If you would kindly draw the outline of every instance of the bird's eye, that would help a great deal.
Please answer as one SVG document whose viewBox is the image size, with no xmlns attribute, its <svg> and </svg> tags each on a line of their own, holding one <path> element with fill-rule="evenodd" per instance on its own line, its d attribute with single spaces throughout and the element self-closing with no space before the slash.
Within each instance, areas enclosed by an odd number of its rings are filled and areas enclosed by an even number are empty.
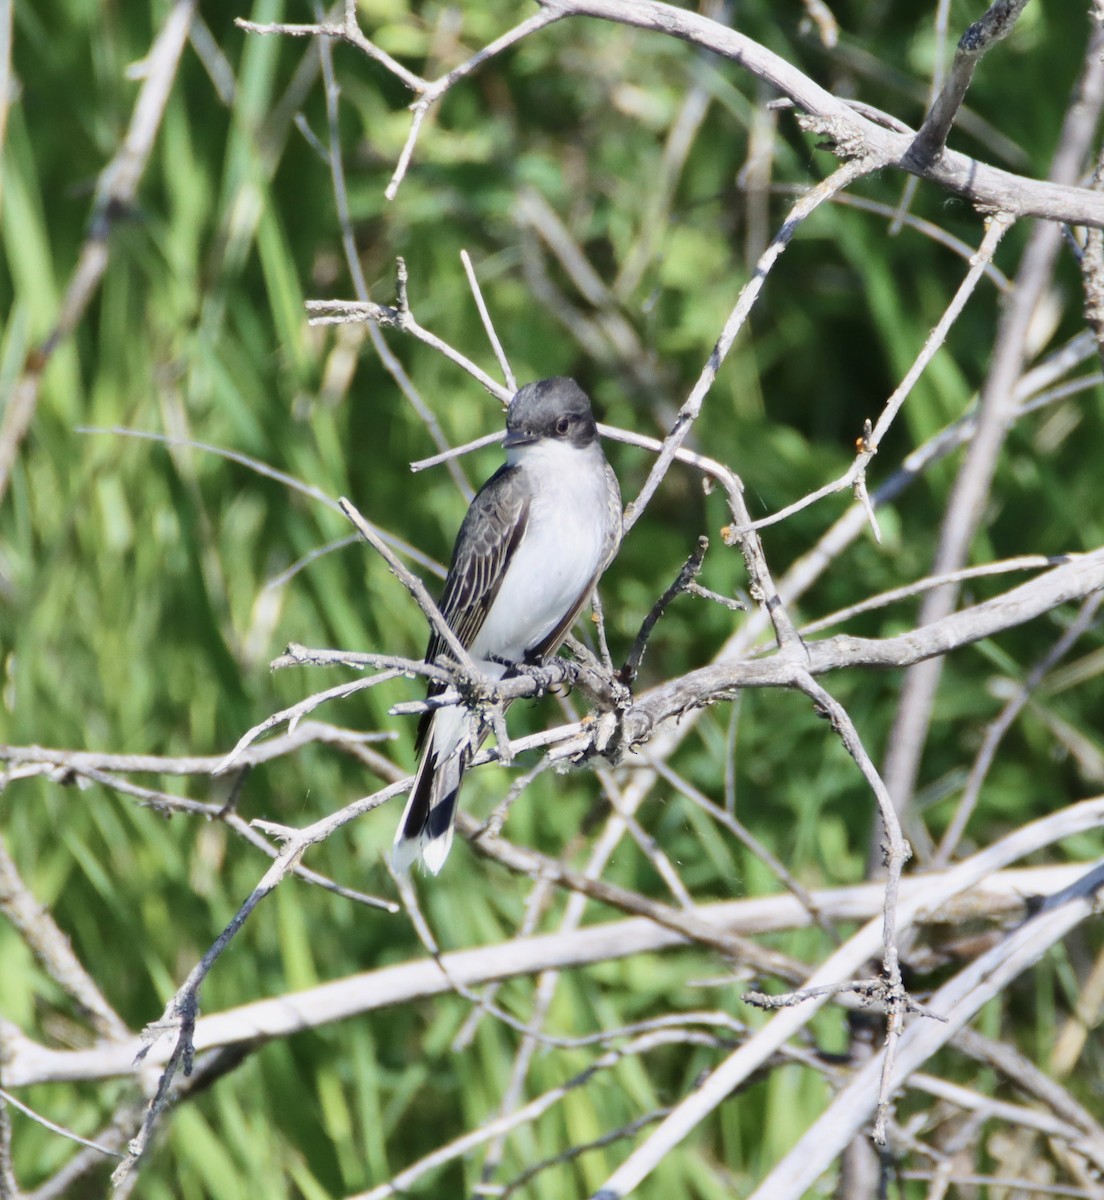
<svg viewBox="0 0 1104 1200">
<path fill-rule="evenodd" d="M 556 423 L 556 432 L 560 435 L 565 435 L 569 430 L 571 422 L 570 418 L 566 416 L 561 416 Z"/>
</svg>

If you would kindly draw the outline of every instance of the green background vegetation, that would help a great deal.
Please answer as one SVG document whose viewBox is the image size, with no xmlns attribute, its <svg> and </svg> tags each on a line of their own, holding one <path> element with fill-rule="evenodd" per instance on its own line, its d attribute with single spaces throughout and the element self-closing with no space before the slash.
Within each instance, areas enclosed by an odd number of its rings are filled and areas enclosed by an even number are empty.
<svg viewBox="0 0 1104 1200">
<path fill-rule="evenodd" d="M 304 299 L 351 296 L 327 168 L 291 120 L 298 109 L 321 140 L 328 137 L 321 79 L 289 98 L 307 43 L 243 35 L 232 18 L 312 20 L 307 5 L 262 0 L 252 8 L 205 3 L 202 15 L 233 73 L 233 96 L 221 96 L 196 54 L 186 51 L 136 207 L 112 232 L 110 269 L 79 330 L 55 354 L 0 517 L 0 741 L 136 753 L 219 754 L 266 714 L 337 680 L 334 672 L 266 670 L 286 642 L 417 655 L 425 642 L 422 618 L 384 566 L 359 545 L 325 556 L 275 589 L 272 577 L 347 528 L 335 513 L 215 455 L 75 430 L 118 425 L 195 438 L 253 456 L 337 497 L 440 560 L 446 558 L 465 503 L 444 469 L 411 478 L 406 464 L 434 451 L 421 423 L 365 341 L 305 326 Z M 661 436 L 698 373 L 749 271 L 747 199 L 738 184 L 753 116 L 767 98 L 735 67 L 678 43 L 590 21 L 548 28 L 456 88 L 429 119 L 396 201 L 382 194 L 409 126 L 404 88 L 348 47 L 336 47 L 341 138 L 357 245 L 374 300 L 392 301 L 395 255 L 405 256 L 418 321 L 493 369 L 457 255 L 469 250 L 518 379 L 574 374 L 610 422 Z M 469 1052 L 449 1052 L 469 1005 L 454 997 L 383 1012 L 270 1045 L 171 1119 L 143 1169 L 144 1197 L 336 1197 L 370 1186 L 496 1111 L 517 1035 L 484 1018 Z M 783 258 L 706 403 L 694 442 L 741 474 L 754 516 L 772 511 L 846 469 L 864 418 L 875 417 L 965 273 L 963 260 L 909 228 L 891 237 L 884 217 L 835 205 L 816 212 Z M 12 783 L 0 797 L 3 836 L 26 879 L 132 1029 L 151 1021 L 258 880 L 267 861 L 220 826 L 158 816 L 124 796 L 36 779 Z M 16 0 L 13 100 L 3 161 L 0 376 L 5 392 L 51 327 L 85 233 L 95 176 L 122 140 L 138 86 L 126 69 L 145 55 L 166 5 Z M 745 694 L 735 711 L 735 810 L 808 887 L 863 878 L 872 800 L 845 754 L 799 696 Z M 1104 541 L 1099 495 L 1104 396 L 1098 387 L 1018 424 L 1003 455 L 976 560 L 1087 549 Z M 203 988 L 206 1013 L 420 954 L 411 925 L 288 880 L 248 924 Z M 823 82 L 918 123 L 935 50 L 927 6 L 859 1 L 834 6 L 845 36 L 833 54 L 802 28 L 802 5 L 750 1 L 735 7 L 737 25 Z M 970 107 L 1015 141 L 1017 160 L 963 131 L 954 146 L 1029 174 L 1045 174 L 1085 38 L 1084 5 L 1034 5 L 977 77 Z M 639 1191 L 642 1197 L 718 1197 L 746 1192 L 826 1100 L 823 1082 L 792 1067 L 774 1072 L 722 1110 Z M 969 833 L 974 845 L 1098 788 L 1087 765 L 1054 738 L 1058 718 L 1100 755 L 1104 684 L 1088 658 L 1077 687 L 1043 694 L 1010 734 Z M 730 595 L 745 585 L 742 560 L 719 539 L 725 506 L 676 469 L 626 544 L 603 589 L 615 657 L 703 531 L 713 538 L 702 582 Z M 1063 612 L 948 660 L 921 782 L 926 824 L 939 836 L 987 719 L 1000 710 L 993 679 L 1021 677 L 1058 634 Z M 611 306 L 633 332 L 636 351 L 582 347 L 527 283 L 517 210 L 523 188 L 542 195 L 608 283 L 639 254 L 640 280 Z M 691 950 L 579 972 L 562 980 L 548 1027 L 576 1035 L 665 1011 L 716 1006 L 755 1023 L 733 987 L 697 988 L 724 964 Z M 677 1047 L 623 1064 L 511 1140 L 500 1179 L 683 1096 L 718 1053 Z M 858 541 L 801 602 L 803 620 L 926 574 L 957 457 L 915 485 L 881 517 L 886 544 Z M 873 463 L 875 486 L 909 449 L 964 412 L 984 376 L 1000 301 L 984 282 Z M 360 20 L 377 44 L 432 78 L 532 11 L 504 0 L 463 5 L 364 0 Z M 529 886 L 459 846 L 439 879 L 418 884 L 429 922 L 445 948 L 502 940 L 518 928 Z M 725 898 L 779 888 L 765 868 L 663 785 L 640 813 L 698 899 Z M 302 826 L 376 786 L 361 764 L 318 745 L 254 771 L 238 804 L 242 815 Z M 981 1027 L 1041 1059 L 1073 1000 L 1087 933 L 985 1013 Z M 69 1004 L 7 925 L 0 925 L 0 1013 L 45 1043 L 86 1038 Z M 455 443 L 500 427 L 500 408 L 471 380 L 426 347 L 389 332 L 387 340 Z M 592 775 L 540 778 L 511 813 L 506 835 L 554 854 L 603 815 Z M 708 661 L 742 617 L 682 596 L 657 631 L 644 664 L 644 686 Z M 310 854 L 309 865 L 352 887 L 392 894 L 381 860 L 400 810 L 395 803 L 348 826 Z M 891 673 L 830 679 L 877 761 L 882 756 L 900 677 Z M 395 732 L 397 760 L 411 765 L 413 724 L 386 711 L 419 691 L 408 681 L 369 691 L 319 714 L 344 726 Z M 126 1088 L 100 1083 L 30 1088 L 27 1102 L 86 1135 L 98 1129 Z M 673 764 L 713 798 L 722 799 L 732 708 L 705 715 Z M 664 141 L 690 85 L 711 99 L 667 214 L 656 207 Z M 829 172 L 834 161 L 779 115 L 772 182 L 800 189 Z M 548 1200 L 593 1189 L 626 1151 L 622 1143 L 538 1175 L 524 1194 Z M 766 533 L 766 553 L 777 574 L 808 548 L 848 502 L 845 494 Z M 60 1168 L 72 1146 L 14 1113 L 16 1170 L 28 1188 Z M 1038 354 L 1081 329 L 1077 268 L 1066 253 Z M 922 185 L 911 209 L 976 247 L 982 224 L 966 203 Z M 594 1058 L 591 1051 L 537 1054 L 529 1094 L 566 1080 Z M 664 888 L 636 848 L 625 845 L 608 876 L 666 900 Z M 470 779 L 464 804 L 483 814 L 504 794 L 509 776 L 491 767 Z M 478 1159 L 430 1178 L 417 1195 L 470 1195 Z M 910 627 L 911 603 L 852 622 L 850 632 L 883 635 Z M 611 448 L 627 499 L 645 479 L 647 455 Z M 549 280 L 594 329 L 598 316 L 547 255 Z M 863 182 L 856 193 L 894 206 L 904 181 L 890 172 Z M 819 962 L 828 941 L 811 932 L 778 940 L 788 952 Z M 1099 1106 L 1100 1048 L 1070 1086 Z M 815 1027 L 826 1049 L 845 1048 L 843 1017 L 828 1011 Z M 527 980 L 504 987 L 498 1002 L 524 1018 L 534 989 Z M 515 731 L 556 719 L 548 700 L 510 713 Z M 996 259 L 1012 272 L 1029 228 L 1022 222 Z M 983 1087 L 993 1083 L 948 1055 L 940 1069 Z M 495 467 L 493 449 L 463 462 L 475 483 Z M 975 18 L 977 5 L 952 4 L 952 30 Z M 790 201 L 770 196 L 768 237 Z M 1075 652 L 1101 658 L 1099 628 Z M 970 588 L 981 597 L 1008 586 L 995 579 Z"/>
</svg>

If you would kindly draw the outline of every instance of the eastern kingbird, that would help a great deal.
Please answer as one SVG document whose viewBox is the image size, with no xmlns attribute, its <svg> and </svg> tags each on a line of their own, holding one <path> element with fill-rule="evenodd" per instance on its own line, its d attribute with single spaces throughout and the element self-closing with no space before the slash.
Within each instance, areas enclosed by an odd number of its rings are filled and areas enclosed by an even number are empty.
<svg viewBox="0 0 1104 1200">
<path fill-rule="evenodd" d="M 511 663 L 537 663 L 558 649 L 619 546 L 622 523 L 621 495 L 616 477 L 603 454 L 589 398 L 571 378 L 555 378 L 524 385 L 509 404 L 504 444 L 508 459 L 474 497 L 459 531 L 440 604 L 442 614 L 483 674 L 501 679 Z M 421 756 L 415 780 L 395 838 L 391 861 L 403 871 L 420 857 L 428 871 L 439 873 L 451 846 L 456 805 L 463 773 L 487 731 L 462 704 L 426 712 L 419 727 L 417 743 Z M 432 664 L 448 653 L 439 634 L 431 637 L 425 659 Z M 429 695 L 440 694 L 444 685 L 430 684 Z"/>
</svg>

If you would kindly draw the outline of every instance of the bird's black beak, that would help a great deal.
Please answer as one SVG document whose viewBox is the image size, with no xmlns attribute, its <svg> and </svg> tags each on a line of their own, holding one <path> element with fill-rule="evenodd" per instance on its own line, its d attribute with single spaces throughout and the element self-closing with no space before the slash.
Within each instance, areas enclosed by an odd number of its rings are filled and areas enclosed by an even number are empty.
<svg viewBox="0 0 1104 1200">
<path fill-rule="evenodd" d="M 538 440 L 535 434 L 520 430 L 508 430 L 505 436 L 503 444 L 506 449 L 514 448 L 520 446 L 531 444 Z"/>
</svg>

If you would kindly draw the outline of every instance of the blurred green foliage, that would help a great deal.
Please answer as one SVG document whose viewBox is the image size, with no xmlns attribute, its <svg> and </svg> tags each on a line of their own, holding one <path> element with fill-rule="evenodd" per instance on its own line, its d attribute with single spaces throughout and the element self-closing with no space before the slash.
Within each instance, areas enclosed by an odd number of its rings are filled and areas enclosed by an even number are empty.
<svg viewBox="0 0 1104 1200">
<path fill-rule="evenodd" d="M 333 512 L 214 454 L 76 430 L 119 425 L 198 439 L 253 456 L 335 496 L 347 493 L 368 517 L 443 560 L 465 504 L 443 469 L 412 477 L 406 464 L 434 451 L 422 424 L 364 339 L 306 327 L 306 297 L 351 297 L 328 170 L 292 119 L 329 141 L 316 49 L 304 41 L 244 36 L 232 19 L 311 21 L 308 5 L 259 0 L 251 10 L 206 2 L 201 13 L 234 81 L 225 97 L 194 50 L 186 51 L 137 205 L 112 233 L 110 267 L 84 321 L 49 363 L 35 420 L 0 512 L 0 741 L 137 753 L 217 754 L 270 712 L 337 680 L 321 670 L 269 674 L 266 664 L 288 642 L 417 655 L 426 636 L 420 615 L 381 563 L 352 545 L 271 588 L 274 575 L 347 529 Z M 483 67 L 431 112 L 396 200 L 383 194 L 409 125 L 408 93 L 382 69 L 339 45 L 340 135 L 357 249 L 375 300 L 392 301 L 395 256 L 409 263 L 411 304 L 420 322 L 491 370 L 493 363 L 457 255 L 468 249 L 518 379 L 573 373 L 611 422 L 661 437 L 700 369 L 750 269 L 747 246 L 777 228 L 790 199 L 771 194 L 766 228 L 754 227 L 739 179 L 762 94 L 738 68 L 679 43 L 592 21 L 562 21 Z M 142 1172 L 144 1198 L 335 1197 L 368 1187 L 497 1111 L 517 1036 L 484 1018 L 469 1052 L 449 1051 L 469 1005 L 455 997 L 387 1011 L 271 1045 L 172 1118 Z M 865 417 L 875 417 L 963 276 L 963 260 L 909 228 L 890 237 L 885 218 L 838 205 L 817 211 L 783 258 L 703 409 L 695 443 L 742 474 L 753 515 L 769 513 L 845 470 Z M 0 798 L 4 839 L 39 902 L 49 906 L 115 1007 L 135 1030 L 151 1020 L 255 885 L 267 862 L 221 827 L 159 816 L 122 795 L 38 779 L 13 782 Z M 5 393 L 52 325 L 87 228 L 91 188 L 124 135 L 139 84 L 134 78 L 167 5 L 15 0 L 14 99 L 3 156 L 0 377 Z M 756 692 L 703 716 L 673 765 L 718 801 L 732 745 L 735 810 L 808 887 L 863 878 L 872 802 L 850 760 L 798 696 Z M 977 559 L 1093 548 L 1104 536 L 1099 498 L 1104 396 L 1098 387 L 1020 423 L 1002 459 Z M 246 926 L 203 988 L 207 1012 L 420 954 L 411 926 L 289 879 Z M 803 25 L 803 5 L 752 0 L 732 7 L 737 25 L 832 88 L 919 122 L 935 50 L 927 6 L 859 0 L 834 6 L 844 40 L 829 54 Z M 1086 33 L 1082 5 L 1034 6 L 978 75 L 969 105 L 1016 145 L 955 131 L 955 146 L 1030 173 L 1045 174 Z M 641 1197 L 717 1197 L 745 1193 L 825 1103 L 820 1079 L 787 1067 L 732 1100 L 640 1190 Z M 1089 763 L 1053 732 L 1060 720 L 1100 756 L 1100 666 L 1068 690 L 1042 695 L 1011 732 L 969 833 L 979 843 L 1096 788 Z M 743 563 L 717 536 L 727 512 L 689 473 L 673 472 L 609 573 L 603 593 L 615 657 L 703 531 L 714 538 L 702 582 L 729 595 L 744 585 Z M 987 719 L 1000 709 L 994 681 L 1020 678 L 1060 631 L 1065 612 L 949 659 L 922 776 L 929 828 L 939 836 Z M 679 1047 L 623 1063 L 509 1141 L 500 1180 L 681 1097 L 717 1056 Z M 698 988 L 722 964 L 691 950 L 565 976 L 549 1026 L 577 1035 L 671 1009 L 719 1006 L 755 1024 L 730 987 Z M 517 209 L 523 189 L 536 190 L 610 285 L 635 254 L 640 276 L 609 308 L 631 332 L 631 351 L 602 337 L 588 350 L 533 292 Z M 927 572 L 956 459 L 919 481 L 883 516 L 886 544 L 858 541 L 801 601 L 797 616 L 814 617 Z M 985 282 L 907 404 L 871 473 L 876 486 L 908 450 L 966 411 L 985 372 L 1000 300 Z M 462 5 L 361 0 L 361 24 L 378 45 L 434 78 L 532 11 L 508 0 Z M 428 920 L 445 948 L 505 939 L 519 926 L 529 886 L 458 846 L 441 878 L 419 885 Z M 697 898 L 727 898 L 778 887 L 759 863 L 664 785 L 640 813 Z M 375 786 L 360 764 L 318 746 L 254 771 L 238 804 L 243 816 L 303 825 Z M 475 383 L 422 344 L 387 333 L 388 343 L 454 443 L 499 428 L 500 412 Z M 84 1037 L 69 1004 L 6 925 L 0 926 L 0 1012 L 46 1043 Z M 506 833 L 554 854 L 602 814 L 592 775 L 541 777 L 514 809 Z M 734 627 L 728 610 L 680 596 L 650 643 L 643 686 L 709 661 Z M 309 865 L 357 889 L 392 891 L 381 861 L 399 811 L 395 804 L 346 828 L 310 854 Z M 992 1031 L 1042 1051 L 1074 1001 L 1061 955 L 1017 988 Z M 899 677 L 865 674 L 830 680 L 876 758 L 883 754 Z M 63 1124 L 93 1134 L 125 1091 L 116 1083 L 30 1088 L 24 1099 Z M 399 761 L 412 763 L 412 724 L 386 712 L 418 689 L 403 683 L 365 692 L 320 714 L 342 725 L 395 732 Z M 832 170 L 833 160 L 779 114 L 772 182 L 799 189 Z M 666 140 L 691 86 L 710 99 L 667 211 L 656 202 Z M 618 1143 L 537 1175 L 524 1194 L 547 1200 L 596 1188 L 625 1149 Z M 844 495 L 765 533 L 766 552 L 778 575 L 844 510 Z M 69 1158 L 70 1145 L 14 1113 L 16 1170 L 30 1188 Z M 964 202 L 922 185 L 911 209 L 975 247 L 982 223 Z M 1038 354 L 1081 328 L 1076 268 L 1063 261 Z M 581 1052 L 536 1056 L 527 1094 L 559 1084 L 592 1061 Z M 626 845 L 608 875 L 666 899 L 646 859 Z M 472 775 L 464 803 L 482 814 L 504 794 L 510 776 L 493 767 Z M 431 1177 L 418 1195 L 471 1194 L 478 1158 Z M 548 255 L 545 279 L 595 332 L 600 319 Z M 910 627 L 909 603 L 855 620 L 849 630 L 875 636 Z M 611 448 L 628 499 L 644 479 L 647 455 Z M 896 206 L 904 180 L 885 172 L 857 192 Z M 498 1002 L 524 1019 L 534 988 L 522 980 L 502 989 Z M 799 934 L 778 943 L 814 962 L 828 951 L 821 935 Z M 510 713 L 518 731 L 553 719 L 548 700 Z M 827 1047 L 843 1048 L 843 1018 L 830 1012 L 815 1027 Z M 996 260 L 1013 272 L 1027 229 L 1015 229 Z M 497 463 L 492 450 L 463 461 L 476 483 Z M 979 6 L 955 2 L 950 26 L 962 29 Z M 1090 1069 L 1073 1089 L 1099 1104 Z M 1076 653 L 1101 655 L 1098 628 Z M 995 594 L 1007 581 L 986 579 L 971 594 Z M 967 1063 L 940 1065 L 983 1086 Z"/>
</svg>

